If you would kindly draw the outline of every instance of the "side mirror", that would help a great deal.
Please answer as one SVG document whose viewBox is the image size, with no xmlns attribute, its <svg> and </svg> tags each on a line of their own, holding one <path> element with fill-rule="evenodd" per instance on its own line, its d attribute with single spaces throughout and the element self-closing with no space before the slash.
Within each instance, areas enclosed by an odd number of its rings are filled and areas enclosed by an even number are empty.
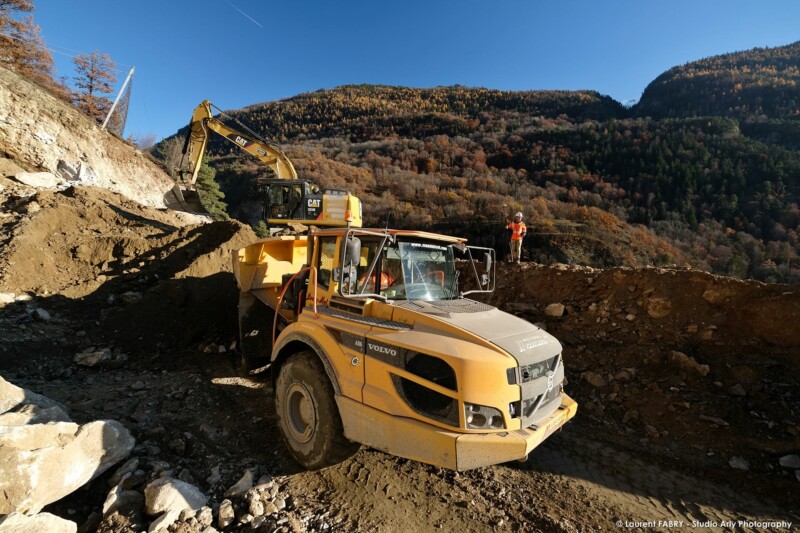
<svg viewBox="0 0 800 533">
<path fill-rule="evenodd" d="M 340 283 L 340 291 L 344 294 L 352 294 L 356 289 L 356 281 L 357 271 L 354 266 L 348 266 L 343 269 L 338 267 L 334 268 L 333 271 L 334 279 Z"/>
<path fill-rule="evenodd" d="M 347 237 L 345 244 L 344 264 L 343 267 L 354 266 L 359 265 L 361 257 L 361 240 L 358 238 L 351 235 Z"/>
<path fill-rule="evenodd" d="M 474 275 L 473 280 L 470 284 L 477 287 L 461 293 L 462 297 L 472 293 L 490 293 L 494 291 L 495 287 L 495 271 L 494 267 L 495 259 L 494 251 L 492 248 L 472 246 L 468 246 L 467 249 L 469 264 Z M 479 264 L 477 254 L 483 251 L 483 258 Z"/>
</svg>

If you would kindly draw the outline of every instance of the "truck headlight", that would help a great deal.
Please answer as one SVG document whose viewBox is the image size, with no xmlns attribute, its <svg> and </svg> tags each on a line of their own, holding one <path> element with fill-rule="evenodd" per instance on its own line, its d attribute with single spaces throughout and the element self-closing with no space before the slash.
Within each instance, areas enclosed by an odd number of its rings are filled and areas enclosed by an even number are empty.
<svg viewBox="0 0 800 533">
<path fill-rule="evenodd" d="M 505 429 L 505 424 L 501 411 L 493 407 L 483 406 L 475 404 L 465 403 L 465 415 L 466 427 L 469 429 Z"/>
</svg>

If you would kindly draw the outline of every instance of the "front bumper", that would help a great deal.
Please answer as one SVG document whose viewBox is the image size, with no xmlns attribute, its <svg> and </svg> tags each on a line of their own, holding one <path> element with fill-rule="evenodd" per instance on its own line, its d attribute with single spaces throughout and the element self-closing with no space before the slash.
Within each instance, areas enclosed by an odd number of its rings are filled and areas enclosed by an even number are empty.
<svg viewBox="0 0 800 533">
<path fill-rule="evenodd" d="M 390 415 L 343 396 L 335 396 L 344 427 L 345 436 L 349 439 L 395 455 L 446 468 L 460 471 L 522 459 L 574 416 L 577 410 L 577 403 L 567 395 L 563 393 L 560 407 L 537 426 L 525 429 L 492 433 L 458 433 L 446 430 L 412 419 Z"/>
</svg>

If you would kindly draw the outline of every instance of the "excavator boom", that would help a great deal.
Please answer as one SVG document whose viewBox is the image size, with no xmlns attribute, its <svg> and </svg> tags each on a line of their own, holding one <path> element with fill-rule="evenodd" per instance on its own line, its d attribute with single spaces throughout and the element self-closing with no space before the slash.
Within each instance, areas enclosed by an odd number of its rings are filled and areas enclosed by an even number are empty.
<svg viewBox="0 0 800 533">
<path fill-rule="evenodd" d="M 212 111 L 212 105 L 208 100 L 204 100 L 194 111 L 190 124 L 190 130 L 186 138 L 183 150 L 184 157 L 189 159 L 189 171 L 184 173 L 181 177 L 182 182 L 191 187 L 195 184 L 210 135 L 209 131 L 213 131 L 235 144 L 267 165 L 274 171 L 278 179 L 297 179 L 297 173 L 292 163 L 280 148 L 262 139 L 258 139 L 254 134 L 247 135 L 235 130 L 214 117 Z"/>
</svg>

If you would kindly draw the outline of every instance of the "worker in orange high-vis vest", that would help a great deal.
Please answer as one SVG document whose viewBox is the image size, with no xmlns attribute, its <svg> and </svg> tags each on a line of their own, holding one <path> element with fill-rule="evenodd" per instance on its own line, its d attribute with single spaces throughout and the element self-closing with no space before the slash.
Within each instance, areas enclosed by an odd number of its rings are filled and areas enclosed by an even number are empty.
<svg viewBox="0 0 800 533">
<path fill-rule="evenodd" d="M 517 212 L 514 217 L 513 221 L 507 219 L 507 228 L 512 231 L 510 244 L 511 252 L 511 262 L 520 263 L 522 239 L 526 234 L 526 226 L 522 220 L 523 216 L 521 212 Z"/>
</svg>

